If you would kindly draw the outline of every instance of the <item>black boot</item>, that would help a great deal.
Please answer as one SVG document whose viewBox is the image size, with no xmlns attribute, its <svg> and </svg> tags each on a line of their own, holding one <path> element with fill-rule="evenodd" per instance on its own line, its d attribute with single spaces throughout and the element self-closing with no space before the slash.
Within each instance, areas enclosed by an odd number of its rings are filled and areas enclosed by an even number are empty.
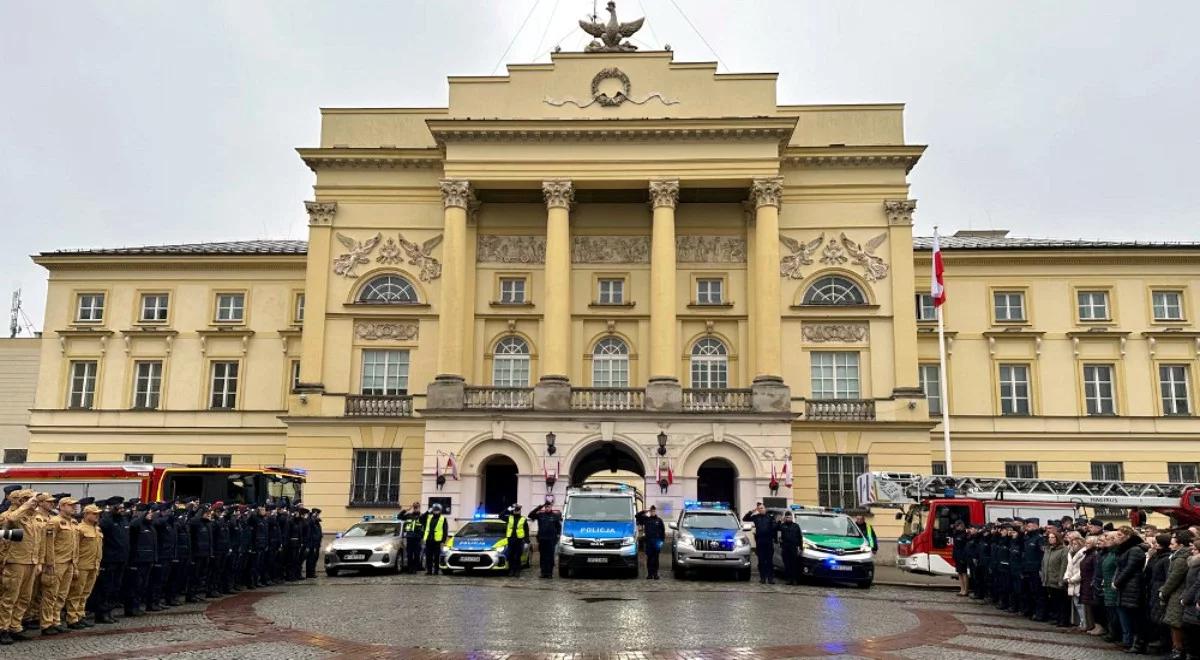
<svg viewBox="0 0 1200 660">
<path fill-rule="evenodd" d="M 10 645 L 14 643 L 13 639 L 8 631 L 3 631 L 5 632 L 0 632 L 0 645 Z"/>
</svg>

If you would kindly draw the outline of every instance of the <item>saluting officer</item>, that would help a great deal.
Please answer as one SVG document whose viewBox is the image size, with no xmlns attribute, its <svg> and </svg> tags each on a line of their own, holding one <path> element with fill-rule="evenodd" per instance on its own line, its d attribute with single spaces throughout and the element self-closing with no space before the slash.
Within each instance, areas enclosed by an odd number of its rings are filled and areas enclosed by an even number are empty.
<svg viewBox="0 0 1200 660">
<path fill-rule="evenodd" d="M 0 515 L 5 527 L 11 529 L 20 529 L 23 534 L 23 541 L 9 543 L 0 586 L 0 631 L 0 644 L 11 644 L 14 638 L 25 639 L 22 623 L 22 617 L 32 595 L 39 550 L 37 531 L 33 518 L 37 504 L 34 490 L 18 489 L 8 495 L 10 507 Z"/>
<path fill-rule="evenodd" d="M 187 503 L 176 501 L 174 526 L 175 536 L 175 556 L 171 570 L 168 605 L 175 606 L 183 604 L 183 599 L 189 591 L 189 584 L 191 580 L 192 567 L 191 536 L 188 524 L 190 509 Z"/>
<path fill-rule="evenodd" d="M 659 558 L 665 538 L 665 525 L 663 521 L 657 514 L 656 505 L 651 505 L 648 510 L 636 513 L 636 523 L 643 527 L 643 533 L 645 548 L 648 580 L 659 580 Z"/>
<path fill-rule="evenodd" d="M 134 505 L 129 524 L 130 552 L 124 578 L 124 617 L 136 617 L 144 615 L 147 602 L 149 598 L 151 570 L 157 561 L 157 537 L 153 522 L 153 514 L 150 503 L 139 502 Z"/>
<path fill-rule="evenodd" d="M 34 517 L 38 532 L 39 548 L 37 559 L 36 577 L 32 595 L 23 615 L 23 627 L 28 630 L 40 628 L 40 623 L 43 595 L 47 590 L 54 591 L 57 587 L 57 576 L 53 571 L 53 548 L 56 529 L 50 526 L 50 520 L 55 515 L 54 508 L 57 497 L 47 492 L 38 492 L 35 496 L 37 503 Z"/>
<path fill-rule="evenodd" d="M 192 562 L 192 571 L 185 601 L 190 603 L 204 601 L 210 560 L 212 555 L 212 537 L 211 522 L 207 505 L 201 505 L 196 512 L 188 522 L 188 527 L 191 540 Z"/>
<path fill-rule="evenodd" d="M 176 542 L 174 505 L 169 502 L 160 502 L 155 505 L 156 512 L 152 521 L 157 545 L 156 560 L 151 569 L 149 584 L 149 594 L 145 611 L 159 611 L 169 606 L 168 595 L 172 569 L 176 564 Z"/>
<path fill-rule="evenodd" d="M 437 575 L 440 571 L 440 558 L 442 546 L 447 536 L 447 520 L 442 514 L 442 508 L 440 504 L 433 504 L 430 510 L 422 517 L 423 537 L 426 562 L 426 575 Z"/>
<path fill-rule="evenodd" d="M 778 527 L 779 538 L 781 545 L 781 553 L 784 566 L 785 578 L 790 586 L 799 584 L 799 570 L 800 554 L 803 543 L 803 533 L 801 528 L 794 520 L 791 510 L 785 511 L 783 520 Z"/>
<path fill-rule="evenodd" d="M 98 525 L 102 508 L 90 503 L 82 509 L 82 520 L 74 529 L 76 536 L 78 552 L 75 568 L 75 575 L 68 594 L 66 611 L 68 628 L 76 630 L 93 626 L 85 619 L 85 605 L 95 586 L 102 558 L 103 534 Z"/>
<path fill-rule="evenodd" d="M 116 622 L 111 613 L 120 598 L 122 581 L 126 562 L 129 556 L 129 524 L 123 509 L 124 497 L 115 496 L 106 501 L 106 509 L 101 516 L 99 525 L 103 535 L 103 551 L 97 585 L 93 599 L 95 606 L 91 608 L 96 614 L 95 619 L 97 623 L 111 624 Z"/>
<path fill-rule="evenodd" d="M 323 533 L 321 521 L 321 512 L 320 508 L 313 508 L 310 515 L 306 541 L 306 555 L 305 578 L 311 579 L 316 577 L 316 567 L 321 551 L 321 546 L 323 539 Z"/>
<path fill-rule="evenodd" d="M 776 533 L 776 521 L 766 510 L 765 506 L 759 501 L 755 509 L 745 514 L 743 521 L 752 523 L 754 527 L 757 560 L 761 583 L 774 584 L 774 568 L 773 564 L 774 544 Z"/>
<path fill-rule="evenodd" d="M 417 573 L 421 567 L 421 558 L 424 535 L 420 506 L 419 502 L 413 502 L 409 510 L 401 514 L 401 518 L 405 521 L 404 529 L 406 552 L 406 570 L 410 573 Z"/>
<path fill-rule="evenodd" d="M 519 503 L 511 505 L 503 517 L 506 522 L 506 545 L 505 552 L 509 577 L 519 577 L 522 567 L 522 557 L 525 545 L 529 535 L 529 527 L 527 518 L 521 514 L 522 507 Z"/>
<path fill-rule="evenodd" d="M 547 495 L 545 503 L 534 508 L 528 517 L 537 524 L 537 533 L 540 573 L 541 578 L 552 578 L 556 553 L 556 549 L 562 530 L 562 514 L 552 508 L 554 499 L 553 495 Z"/>
<path fill-rule="evenodd" d="M 220 596 L 223 589 L 223 582 L 226 571 L 229 552 L 229 531 L 223 516 L 224 502 L 218 501 L 211 504 L 210 515 L 210 524 L 212 543 L 212 553 L 209 563 L 207 578 L 207 598 L 216 598 Z"/>
<path fill-rule="evenodd" d="M 251 547 L 251 556 L 248 560 L 251 570 L 249 588 L 254 589 L 267 584 L 267 561 L 269 545 L 269 524 L 266 518 L 266 507 L 260 504 L 254 513 L 249 517 L 249 521 L 253 536 L 253 543 Z"/>
<path fill-rule="evenodd" d="M 44 578 L 42 602 L 39 622 L 43 635 L 51 635 L 67 631 L 61 620 L 61 612 L 69 591 L 74 574 L 78 543 L 73 516 L 76 500 L 64 495 L 58 502 L 58 512 L 49 520 L 49 526 L 54 529 L 50 551 L 52 562 L 49 567 L 53 585 L 46 584 Z"/>
</svg>

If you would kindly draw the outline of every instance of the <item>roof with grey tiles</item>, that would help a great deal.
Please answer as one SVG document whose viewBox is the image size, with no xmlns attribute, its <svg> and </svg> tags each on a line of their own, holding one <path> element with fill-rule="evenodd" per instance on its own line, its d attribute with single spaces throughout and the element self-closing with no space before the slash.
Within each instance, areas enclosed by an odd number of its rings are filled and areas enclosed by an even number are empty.
<svg viewBox="0 0 1200 660">
<path fill-rule="evenodd" d="M 307 242 L 302 240 L 252 240 L 250 241 L 235 241 L 142 246 L 110 248 L 73 249 L 44 252 L 39 256 L 153 256 L 162 255 L 185 256 L 259 255 L 304 255 L 307 251 Z"/>
</svg>

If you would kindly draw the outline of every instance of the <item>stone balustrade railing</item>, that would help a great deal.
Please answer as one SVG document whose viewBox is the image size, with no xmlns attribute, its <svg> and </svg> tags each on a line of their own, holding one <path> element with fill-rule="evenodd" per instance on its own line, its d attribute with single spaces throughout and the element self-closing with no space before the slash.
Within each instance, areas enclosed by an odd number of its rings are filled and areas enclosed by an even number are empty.
<svg viewBox="0 0 1200 660">
<path fill-rule="evenodd" d="M 805 419 L 809 421 L 826 421 L 845 422 L 874 421 L 875 417 L 875 400 L 847 399 L 830 399 L 826 400 L 805 400 Z"/>
<path fill-rule="evenodd" d="M 367 395 L 346 395 L 345 400 L 345 415 L 349 417 L 412 417 L 414 408 L 412 396 L 404 395 L 389 395 L 385 396 Z"/>
<path fill-rule="evenodd" d="M 464 408 L 473 409 L 529 410 L 533 408 L 533 387 L 501 387 L 467 386 L 464 390 Z"/>
<path fill-rule="evenodd" d="M 684 412 L 738 413 L 753 412 L 752 389 L 694 389 L 684 388 L 682 392 L 682 407 Z"/>
<path fill-rule="evenodd" d="M 601 411 L 641 411 L 644 407 L 644 389 L 640 388 L 572 388 L 570 401 L 572 410 Z"/>
</svg>

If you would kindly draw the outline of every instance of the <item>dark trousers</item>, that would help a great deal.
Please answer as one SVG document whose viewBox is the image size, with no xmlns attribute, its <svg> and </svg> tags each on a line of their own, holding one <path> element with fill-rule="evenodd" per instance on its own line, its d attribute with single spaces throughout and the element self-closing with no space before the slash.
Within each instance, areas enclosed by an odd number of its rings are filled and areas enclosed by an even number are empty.
<svg viewBox="0 0 1200 660">
<path fill-rule="evenodd" d="M 509 539 L 505 551 L 508 568 L 508 575 L 513 576 L 519 576 L 522 568 L 522 556 L 525 543 L 525 539 Z"/>
<path fill-rule="evenodd" d="M 163 602 L 170 576 L 170 570 L 171 564 L 168 562 L 160 562 L 153 565 L 150 572 L 150 578 L 148 604 L 158 606 Z"/>
<path fill-rule="evenodd" d="M 166 597 L 171 601 L 177 601 L 181 596 L 185 594 L 191 571 L 191 565 L 190 561 L 184 560 L 174 560 L 171 565 L 169 580 L 167 584 Z"/>
<path fill-rule="evenodd" d="M 648 577 L 656 577 L 659 573 L 659 563 L 661 547 L 660 541 L 647 540 L 645 543 L 646 567 Z"/>
<path fill-rule="evenodd" d="M 123 581 L 122 599 L 126 614 L 144 608 L 148 598 L 151 569 L 152 565 L 148 563 L 130 563 L 126 565 Z"/>
<path fill-rule="evenodd" d="M 1041 583 L 1040 574 L 1034 573 L 1022 573 L 1022 592 L 1024 599 L 1023 614 L 1028 617 L 1032 617 L 1039 620 L 1045 620 L 1047 605 L 1046 600 L 1047 594 Z"/>
<path fill-rule="evenodd" d="M 441 541 L 427 540 L 425 543 L 426 573 L 432 575 L 438 574 L 440 570 L 440 557 L 442 545 Z"/>
<path fill-rule="evenodd" d="M 316 578 L 316 568 L 320 554 L 320 550 L 319 546 L 315 547 L 310 546 L 307 550 L 305 558 L 305 578 Z"/>
<path fill-rule="evenodd" d="M 1071 615 L 1072 609 L 1071 600 L 1065 589 L 1051 588 L 1046 588 L 1047 612 L 1049 620 L 1057 624 L 1065 625 L 1069 625 L 1071 621 Z"/>
<path fill-rule="evenodd" d="M 781 553 L 784 566 L 785 579 L 791 584 L 796 584 L 799 580 L 799 547 L 784 545 L 781 548 Z"/>
<path fill-rule="evenodd" d="M 257 551 L 255 564 L 256 568 L 256 586 L 262 586 L 270 582 L 269 563 L 271 555 L 269 549 L 265 548 Z"/>
<path fill-rule="evenodd" d="M 981 563 L 976 565 L 971 576 L 970 586 L 974 597 L 978 599 L 986 598 L 991 580 L 989 573 L 988 567 Z"/>
<path fill-rule="evenodd" d="M 223 580 L 224 558 L 223 554 L 216 554 L 208 561 L 208 573 L 206 581 L 207 593 L 208 597 L 215 597 L 219 596 L 221 581 Z"/>
<path fill-rule="evenodd" d="M 406 538 L 406 570 L 411 573 L 415 573 L 421 569 L 421 552 L 422 542 L 420 538 L 412 537 Z"/>
<path fill-rule="evenodd" d="M 210 558 L 201 556 L 192 558 L 192 570 L 187 590 L 187 598 L 194 598 L 199 595 L 203 595 L 206 590 L 209 571 Z"/>
<path fill-rule="evenodd" d="M 557 542 L 557 539 L 538 539 L 538 545 L 540 574 L 544 577 L 552 577 L 554 566 Z"/>
<path fill-rule="evenodd" d="M 93 610 L 99 614 L 108 614 L 119 603 L 121 596 L 121 590 L 125 568 L 124 563 L 101 563 L 94 591 L 95 600 Z"/>
<path fill-rule="evenodd" d="M 761 582 L 768 582 L 774 580 L 774 571 L 773 560 L 774 550 L 773 543 L 765 543 L 759 542 L 756 549 L 756 553 L 758 561 L 758 568 Z"/>
</svg>

